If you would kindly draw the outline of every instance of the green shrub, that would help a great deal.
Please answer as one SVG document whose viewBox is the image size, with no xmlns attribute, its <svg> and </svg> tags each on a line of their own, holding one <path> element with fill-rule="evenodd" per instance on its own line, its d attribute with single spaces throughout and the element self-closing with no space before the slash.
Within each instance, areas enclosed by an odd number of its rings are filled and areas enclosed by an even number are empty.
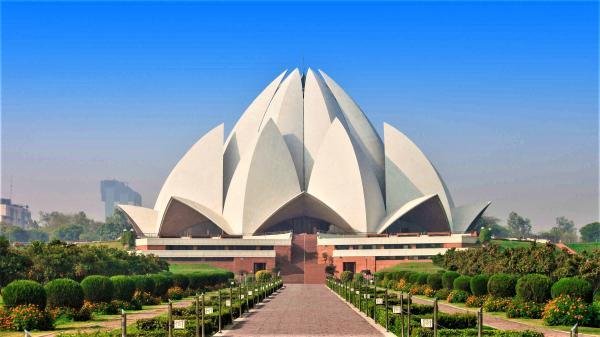
<svg viewBox="0 0 600 337">
<path fill-rule="evenodd" d="M 408 283 L 410 283 L 410 279 L 412 276 L 413 275 L 417 273 L 410 271 L 402 271 L 401 278 L 403 280 Z"/>
<path fill-rule="evenodd" d="M 364 278 L 363 274 L 359 273 L 355 273 L 353 278 L 355 282 L 360 282 L 361 284 L 364 280 Z"/>
<path fill-rule="evenodd" d="M 136 290 L 136 286 L 134 280 L 127 276 L 114 276 L 110 278 L 113 284 L 113 298 L 117 300 L 124 301 L 131 301 Z"/>
<path fill-rule="evenodd" d="M 172 275 L 173 285 L 174 287 L 178 287 L 184 290 L 188 289 L 189 284 L 190 280 L 188 276 L 184 274 L 174 274 Z"/>
<path fill-rule="evenodd" d="M 503 330 L 482 330 L 482 336 L 491 337 L 544 337 L 544 334 L 536 331 L 527 330 L 523 331 Z M 477 337 L 478 335 L 477 329 L 438 329 L 438 337 Z M 433 329 L 417 327 L 411 330 L 411 337 L 433 337 Z"/>
<path fill-rule="evenodd" d="M 593 292 L 591 284 L 587 281 L 579 278 L 571 277 L 573 278 L 563 278 L 558 281 L 552 285 L 551 290 L 551 294 L 552 298 L 556 298 L 562 295 L 568 295 L 572 297 L 577 297 L 582 299 L 587 302 L 592 302 Z"/>
<path fill-rule="evenodd" d="M 429 275 L 428 273 L 419 273 L 418 280 L 417 278 L 417 283 L 420 285 L 425 285 L 427 284 L 427 280 Z"/>
<path fill-rule="evenodd" d="M 542 316 L 545 324 L 552 326 L 557 325 L 564 325 L 571 326 L 577 323 L 584 326 L 588 326 L 592 324 L 594 319 L 591 306 L 583 301 L 579 298 L 561 294 L 547 303 Z"/>
<path fill-rule="evenodd" d="M 489 279 L 487 275 L 479 274 L 481 275 L 476 275 L 471 278 L 470 283 L 470 289 L 472 294 L 476 296 L 484 296 L 488 294 L 487 284 L 488 284 Z"/>
<path fill-rule="evenodd" d="M 536 302 L 531 301 L 527 302 L 519 299 L 514 299 L 506 308 L 506 314 L 508 318 L 524 318 L 537 319 L 541 318 L 544 309 L 544 305 Z"/>
<path fill-rule="evenodd" d="M 450 314 L 442 312 L 438 314 L 438 324 L 443 327 L 449 329 L 465 329 L 472 328 L 476 327 L 477 321 L 476 315 L 473 314 L 459 313 Z"/>
<path fill-rule="evenodd" d="M 427 276 L 427 283 L 433 290 L 437 290 L 441 289 L 443 285 L 442 282 L 442 278 L 441 274 L 437 273 L 432 273 Z"/>
<path fill-rule="evenodd" d="M 484 296 L 480 296 L 470 295 L 467 299 L 465 303 L 465 306 L 468 307 L 477 308 L 482 307 L 485 301 L 486 297 Z"/>
<path fill-rule="evenodd" d="M 461 290 L 467 293 L 470 293 L 470 285 L 471 277 L 469 276 L 464 275 L 457 277 L 453 282 L 453 289 L 457 290 Z"/>
<path fill-rule="evenodd" d="M 112 298 L 113 294 L 113 284 L 109 277 L 98 275 L 93 275 L 87 277 L 82 280 L 81 285 L 83 289 L 85 299 L 93 303 L 105 302 L 109 302 Z"/>
<path fill-rule="evenodd" d="M 15 307 L 21 305 L 36 305 L 43 309 L 46 304 L 46 293 L 43 287 L 37 282 L 29 280 L 18 280 L 10 283 L 4 288 L 2 290 L 2 295 L 5 307 Z"/>
<path fill-rule="evenodd" d="M 136 290 L 141 292 L 144 293 L 148 293 L 152 294 L 154 292 L 155 284 L 153 280 L 150 276 L 146 275 L 134 275 L 136 276 L 131 276 L 131 279 L 135 282 Z"/>
<path fill-rule="evenodd" d="M 49 282 L 44 286 L 47 297 L 47 303 L 50 308 L 68 308 L 79 309 L 83 306 L 84 296 L 82 286 L 76 281 L 69 279 L 56 279 Z"/>
<path fill-rule="evenodd" d="M 448 296 L 446 300 L 450 303 L 465 303 L 469 295 L 466 291 L 455 289 L 451 291 L 450 292 Z"/>
<path fill-rule="evenodd" d="M 454 271 L 446 271 L 442 276 L 442 281 L 443 287 L 449 290 L 453 290 L 453 284 L 454 280 L 460 276 L 460 274 Z"/>
<path fill-rule="evenodd" d="M 171 278 L 161 274 L 152 274 L 154 275 L 150 275 L 150 276 L 154 282 L 155 286 L 155 288 L 153 294 L 155 296 L 161 297 L 165 297 L 169 288 L 172 286 L 172 280 Z"/>
<path fill-rule="evenodd" d="M 354 276 L 352 272 L 350 271 L 343 271 L 340 276 L 340 280 L 343 282 L 348 282 L 352 281 Z"/>
<path fill-rule="evenodd" d="M 449 296 L 450 290 L 446 289 L 447 288 L 443 288 L 436 291 L 434 297 L 441 300 L 445 300 Z"/>
<path fill-rule="evenodd" d="M 271 272 L 265 270 L 261 270 L 256 273 L 256 277 L 259 282 L 267 282 L 271 280 L 273 276 Z"/>
<path fill-rule="evenodd" d="M 542 303 L 550 298 L 550 288 L 552 284 L 550 278 L 544 275 L 538 274 L 528 274 L 518 279 L 516 286 L 516 294 L 519 299 L 525 303 L 530 302 Z"/>
<path fill-rule="evenodd" d="M 53 328 L 53 323 L 52 318 L 48 312 L 44 310 L 38 305 L 32 304 L 20 305 L 13 307 L 8 310 L 8 320 L 10 323 L 10 329 L 18 331 L 29 330 L 49 330 Z"/>
<path fill-rule="evenodd" d="M 408 282 L 412 284 L 418 284 L 419 276 L 420 278 L 420 273 L 411 273 L 408 278 Z"/>
<path fill-rule="evenodd" d="M 515 294 L 515 289 L 516 281 L 514 275 L 500 273 L 493 275 L 489 278 L 487 289 L 488 287 L 488 293 L 493 297 L 500 297 L 498 298 L 507 297 L 513 297 Z"/>
</svg>

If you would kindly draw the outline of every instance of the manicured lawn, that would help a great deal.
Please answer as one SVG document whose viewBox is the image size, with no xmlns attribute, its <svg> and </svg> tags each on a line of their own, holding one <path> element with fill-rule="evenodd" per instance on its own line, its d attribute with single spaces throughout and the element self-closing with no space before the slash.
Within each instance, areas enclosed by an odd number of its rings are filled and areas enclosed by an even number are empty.
<svg viewBox="0 0 600 337">
<path fill-rule="evenodd" d="M 503 248 L 520 248 L 527 247 L 531 246 L 532 243 L 527 241 L 520 241 L 500 240 L 492 240 L 491 242 L 498 245 Z"/>
<path fill-rule="evenodd" d="M 181 264 L 171 263 L 168 270 L 174 273 L 179 273 L 186 274 L 184 273 L 203 272 L 220 271 L 224 271 L 225 269 L 215 267 L 208 264 L 201 264 L 203 263 L 195 264 Z"/>
<path fill-rule="evenodd" d="M 440 267 L 436 266 L 431 262 L 403 262 L 405 263 L 400 263 L 396 265 L 389 268 L 383 269 L 383 271 L 397 271 L 406 270 L 420 272 L 433 272 L 443 269 Z"/>
<path fill-rule="evenodd" d="M 581 252 L 585 251 L 591 252 L 596 249 L 600 249 L 600 242 L 596 242 L 598 243 L 571 243 L 566 245 L 578 253 L 583 253 Z"/>
<path fill-rule="evenodd" d="M 123 249 L 123 245 L 121 242 L 117 241 L 97 241 L 99 242 L 95 242 L 77 243 L 81 245 L 101 246 L 106 246 L 112 248 L 114 248 Z"/>
</svg>

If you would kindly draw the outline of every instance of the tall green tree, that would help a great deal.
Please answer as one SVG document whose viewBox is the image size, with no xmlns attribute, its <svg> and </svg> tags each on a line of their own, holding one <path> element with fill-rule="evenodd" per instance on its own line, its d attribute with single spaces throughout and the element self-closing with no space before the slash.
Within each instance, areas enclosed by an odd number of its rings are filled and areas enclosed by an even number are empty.
<svg viewBox="0 0 600 337">
<path fill-rule="evenodd" d="M 26 256 L 22 254 L 19 254 L 17 250 L 11 248 L 8 240 L 4 236 L 0 236 L 0 288 L 17 279 L 25 278 L 27 270 L 31 267 L 32 261 Z"/>
<path fill-rule="evenodd" d="M 581 240 L 585 242 L 600 242 L 600 222 L 594 222 L 586 225 L 579 229 L 580 234 L 581 236 Z"/>
<path fill-rule="evenodd" d="M 511 212 L 507 220 L 507 225 L 510 230 L 516 235 L 520 237 L 525 237 L 530 236 L 532 227 L 530 219 L 522 217 L 515 212 Z"/>
</svg>

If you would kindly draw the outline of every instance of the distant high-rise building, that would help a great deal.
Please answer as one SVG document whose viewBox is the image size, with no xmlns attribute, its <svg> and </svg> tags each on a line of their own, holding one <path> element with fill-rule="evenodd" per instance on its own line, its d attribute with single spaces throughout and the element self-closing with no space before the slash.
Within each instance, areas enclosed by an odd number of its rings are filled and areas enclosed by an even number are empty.
<svg viewBox="0 0 600 337">
<path fill-rule="evenodd" d="M 102 180 L 100 185 L 101 189 L 101 199 L 105 204 L 105 217 L 113 216 L 115 205 L 122 204 L 141 206 L 141 195 L 128 186 L 123 182 L 115 180 Z"/>
<path fill-rule="evenodd" d="M 11 199 L 7 198 L 2 198 L 0 201 L 0 220 L 3 222 L 26 229 L 30 227 L 32 223 L 31 213 L 27 205 L 22 205 L 12 204 Z"/>
</svg>

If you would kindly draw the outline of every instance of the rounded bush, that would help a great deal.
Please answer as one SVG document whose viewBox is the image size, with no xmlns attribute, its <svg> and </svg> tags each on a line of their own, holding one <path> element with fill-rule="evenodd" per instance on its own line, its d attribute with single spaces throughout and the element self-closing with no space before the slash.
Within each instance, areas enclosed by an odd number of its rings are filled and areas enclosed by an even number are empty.
<svg viewBox="0 0 600 337">
<path fill-rule="evenodd" d="M 173 281 L 173 285 L 174 287 L 178 287 L 184 290 L 188 289 L 189 284 L 189 280 L 190 281 L 188 276 L 183 274 L 173 274 L 172 277 Z"/>
<path fill-rule="evenodd" d="M 362 273 L 355 273 L 354 276 L 354 281 L 357 282 L 361 283 L 364 282 L 365 279 Z"/>
<path fill-rule="evenodd" d="M 256 279 L 260 282 L 267 282 L 271 280 L 273 275 L 272 274 L 272 273 L 266 270 L 261 270 L 256 273 Z"/>
<path fill-rule="evenodd" d="M 429 275 L 428 273 L 419 273 L 419 276 L 417 282 L 420 285 L 425 285 L 427 284 L 427 280 Z"/>
<path fill-rule="evenodd" d="M 462 290 L 455 289 L 451 291 L 446 299 L 449 303 L 465 303 L 468 297 L 468 293 L 466 291 Z"/>
<path fill-rule="evenodd" d="M 420 273 L 413 273 L 409 275 L 408 282 L 412 284 L 418 284 L 419 276 L 420 278 Z"/>
<path fill-rule="evenodd" d="M 113 284 L 109 277 L 98 275 L 92 275 L 87 277 L 82 280 L 81 285 L 83 289 L 85 299 L 93 303 L 105 302 L 109 302 L 112 300 L 113 292 Z"/>
<path fill-rule="evenodd" d="M 154 296 L 157 296 L 162 297 L 166 296 L 168 289 L 172 287 L 172 280 L 171 278 L 164 275 L 158 274 L 154 274 L 150 276 L 154 282 L 155 283 Z"/>
<path fill-rule="evenodd" d="M 136 276 L 131 276 L 131 278 L 134 282 L 137 290 L 143 293 L 145 292 L 148 293 L 152 294 L 154 291 L 155 285 L 154 281 L 150 276 L 146 275 L 134 275 Z"/>
<path fill-rule="evenodd" d="M 42 309 L 45 308 L 46 302 L 46 293 L 44 288 L 37 282 L 29 280 L 18 280 L 10 283 L 4 288 L 2 290 L 2 298 L 6 307 L 15 307 L 21 305 L 36 305 Z"/>
<path fill-rule="evenodd" d="M 183 298 L 184 296 L 184 291 L 182 288 L 175 286 L 170 288 L 169 288 L 167 292 L 167 297 L 172 300 L 179 300 Z"/>
<path fill-rule="evenodd" d="M 578 298 L 582 298 L 585 302 L 591 302 L 593 295 L 593 290 L 591 284 L 587 281 L 583 279 L 574 277 L 570 278 L 563 278 L 558 281 L 552 285 L 551 290 L 551 294 L 552 298 L 556 298 L 562 295 L 568 295 L 572 297 Z"/>
<path fill-rule="evenodd" d="M 353 280 L 353 273 L 350 271 L 343 271 L 340 276 L 340 280 L 343 282 L 349 282 Z"/>
<path fill-rule="evenodd" d="M 494 297 L 500 297 L 498 298 L 509 297 L 513 297 L 515 294 L 515 290 L 516 280 L 513 275 L 500 273 L 494 275 L 489 278 L 488 285 L 488 293 Z"/>
<path fill-rule="evenodd" d="M 437 273 L 432 273 L 434 274 L 429 274 L 427 277 L 427 284 L 434 290 L 438 290 L 442 288 L 443 286 L 442 282 L 442 278 L 441 274 Z"/>
<path fill-rule="evenodd" d="M 590 326 L 594 320 L 592 309 L 594 308 L 590 304 L 583 302 L 578 298 L 562 294 L 548 302 L 545 306 L 542 316 L 545 324 L 550 326 L 561 325 L 571 326 L 577 323 L 583 326 Z"/>
<path fill-rule="evenodd" d="M 490 278 L 486 275 L 480 274 L 482 275 L 476 275 L 471 278 L 470 283 L 470 289 L 472 294 L 476 296 L 482 296 L 487 295 L 488 291 L 487 286 L 489 279 Z"/>
<path fill-rule="evenodd" d="M 404 271 L 402 274 L 401 279 L 402 279 L 407 282 L 410 282 L 410 278 L 415 274 L 415 272 L 409 271 Z"/>
<path fill-rule="evenodd" d="M 83 288 L 79 283 L 73 280 L 65 278 L 53 280 L 47 283 L 44 288 L 47 296 L 47 305 L 52 308 L 68 308 L 79 309 L 83 306 L 84 298 Z"/>
<path fill-rule="evenodd" d="M 453 289 L 453 284 L 454 280 L 460 276 L 460 274 L 454 271 L 446 271 L 446 272 L 442 274 L 442 283 L 444 288 L 451 290 Z"/>
<path fill-rule="evenodd" d="M 550 278 L 544 275 L 538 274 L 528 274 L 518 279 L 516 286 L 516 294 L 519 299 L 526 302 L 531 302 L 542 303 L 550 298 L 550 288 L 552 284 Z"/>
<path fill-rule="evenodd" d="M 114 299 L 128 302 L 132 299 L 136 289 L 135 281 L 129 277 L 120 275 L 121 276 L 114 276 L 110 278 L 113 284 L 113 297 Z"/>
<path fill-rule="evenodd" d="M 453 280 L 453 289 L 456 290 L 461 290 L 467 293 L 470 293 L 470 286 L 471 276 L 462 275 Z"/>
</svg>

